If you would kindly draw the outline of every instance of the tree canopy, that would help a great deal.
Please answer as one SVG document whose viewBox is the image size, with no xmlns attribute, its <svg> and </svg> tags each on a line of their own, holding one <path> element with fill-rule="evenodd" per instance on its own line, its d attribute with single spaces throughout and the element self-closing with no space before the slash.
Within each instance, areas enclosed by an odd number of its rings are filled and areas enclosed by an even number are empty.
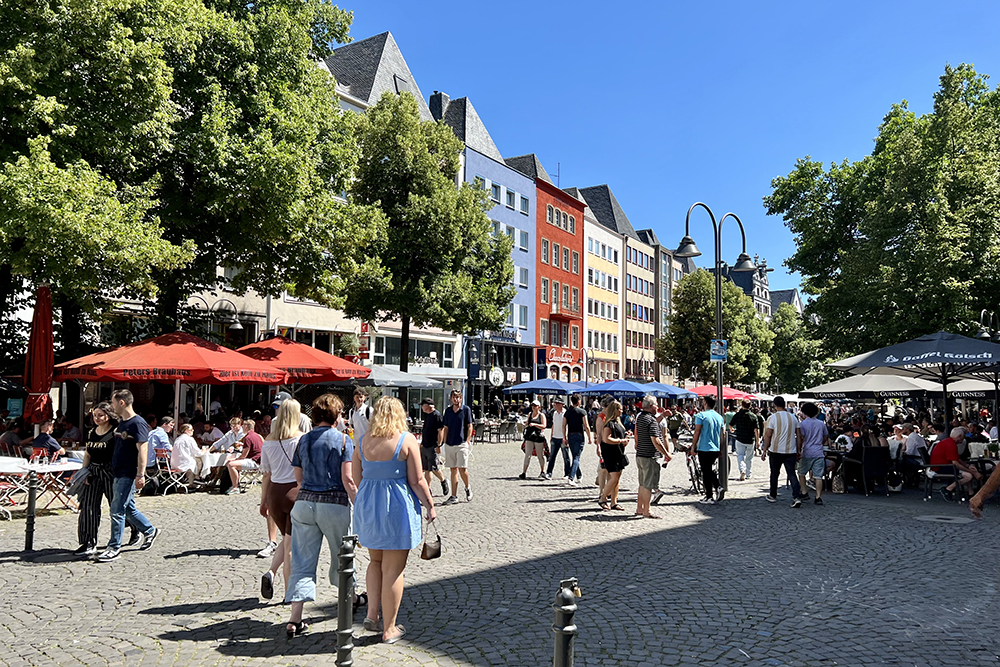
<svg viewBox="0 0 1000 667">
<path fill-rule="evenodd" d="M 397 95 L 387 93 L 359 119 L 360 157 L 356 180 L 350 188 L 353 201 L 379 207 L 387 220 L 387 239 L 379 255 L 386 274 L 382 280 L 372 280 L 349 291 L 345 310 L 349 316 L 380 320 L 400 319 L 403 327 L 401 345 L 407 351 L 410 325 L 439 327 L 447 331 L 466 332 L 500 327 L 506 318 L 506 309 L 513 298 L 511 242 L 506 235 L 492 235 L 487 211 L 492 206 L 483 190 L 456 182 L 463 144 L 444 123 L 420 120 L 416 101 L 408 92 Z M 407 370 L 407 354 L 401 355 L 401 370 Z"/>
<path fill-rule="evenodd" d="M 829 380 L 833 373 L 824 367 L 828 360 L 822 356 L 821 343 L 812 334 L 804 319 L 791 304 L 782 303 L 773 314 L 769 325 L 774 337 L 770 356 L 771 362 L 772 385 L 786 393 L 796 393 L 803 389 L 819 385 Z"/>
<path fill-rule="evenodd" d="M 338 307 L 352 282 L 380 281 L 379 253 L 371 249 L 384 240 L 385 220 L 378 207 L 355 204 L 343 198 L 358 158 L 355 115 L 340 111 L 332 77 L 317 64 L 337 43 L 347 42 L 352 15 L 323 0 L 266 0 L 249 4 L 224 0 L 93 0 L 89 2 L 28 1 L 0 4 L 0 218 L 0 316 L 8 322 L 25 288 L 39 281 L 52 282 L 55 302 L 98 317 L 122 298 L 146 299 L 146 311 L 160 331 L 171 331 L 184 322 L 184 304 L 189 294 L 221 285 L 220 265 L 229 269 L 232 290 L 274 294 L 283 291 Z"/>
<path fill-rule="evenodd" d="M 696 369 L 699 379 L 715 382 L 715 368 L 709 357 L 710 342 L 715 336 L 715 280 L 713 274 L 703 270 L 698 270 L 685 276 L 678 284 L 673 301 L 673 312 L 669 320 L 668 334 L 657 340 L 656 357 L 659 362 L 678 368 L 680 375 L 684 376 Z M 751 298 L 732 282 L 724 279 L 722 283 L 723 329 L 724 338 L 728 341 L 728 359 L 724 369 L 724 382 L 754 383 L 766 381 L 770 375 L 770 354 L 773 335 L 758 314 Z"/>
<path fill-rule="evenodd" d="M 934 97 L 933 112 L 919 116 L 909 110 L 906 100 L 892 107 L 881 124 L 872 153 L 857 161 L 830 165 L 828 169 L 808 157 L 799 159 L 789 175 L 772 180 L 772 193 L 763 200 L 769 214 L 781 215 L 795 236 L 796 250 L 785 265 L 803 275 L 803 291 L 815 296 L 807 311 L 820 317 L 824 353 L 837 358 L 863 352 L 943 329 L 959 333 L 973 333 L 980 309 L 996 310 L 1000 273 L 1000 96 L 970 64 L 946 68 Z"/>
</svg>

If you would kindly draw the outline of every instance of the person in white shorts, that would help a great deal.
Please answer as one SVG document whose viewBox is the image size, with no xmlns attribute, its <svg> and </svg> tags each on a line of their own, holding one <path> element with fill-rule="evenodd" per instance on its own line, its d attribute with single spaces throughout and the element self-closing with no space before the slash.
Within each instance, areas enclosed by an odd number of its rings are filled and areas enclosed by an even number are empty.
<svg viewBox="0 0 1000 667">
<path fill-rule="evenodd" d="M 473 416 L 470 407 L 462 405 L 461 393 L 457 389 L 452 391 L 450 397 L 452 405 L 443 414 L 442 442 L 444 443 L 445 459 L 445 466 L 451 469 L 451 483 L 452 495 L 441 504 L 447 505 L 457 503 L 458 478 L 460 475 L 464 484 L 467 501 L 471 501 L 472 495 L 468 473 L 468 466 L 473 430 Z"/>
</svg>

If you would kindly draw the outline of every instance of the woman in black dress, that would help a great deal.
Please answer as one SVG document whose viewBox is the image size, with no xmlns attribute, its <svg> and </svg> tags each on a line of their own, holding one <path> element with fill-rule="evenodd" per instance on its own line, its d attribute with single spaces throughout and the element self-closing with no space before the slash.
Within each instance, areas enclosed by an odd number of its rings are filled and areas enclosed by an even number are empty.
<svg viewBox="0 0 1000 667">
<path fill-rule="evenodd" d="M 537 455 L 540 466 L 540 474 L 538 479 L 545 479 L 545 450 L 547 443 L 543 432 L 547 427 L 546 415 L 541 410 L 540 403 L 536 398 L 531 405 L 531 412 L 528 418 L 524 433 L 524 440 L 522 446 L 524 453 L 523 469 L 519 479 L 526 479 L 526 474 L 533 454 Z"/>
<path fill-rule="evenodd" d="M 87 434 L 83 466 L 89 468 L 89 473 L 79 497 L 78 536 L 80 546 L 73 554 L 83 556 L 94 556 L 97 552 L 97 540 L 102 512 L 101 499 L 106 497 L 110 507 L 113 491 L 113 478 L 111 464 L 114 447 L 114 428 L 117 422 L 110 404 L 103 402 L 92 408 L 92 418 L 95 425 Z"/>
<path fill-rule="evenodd" d="M 605 418 L 601 436 L 601 451 L 604 464 L 607 471 L 607 477 L 600 506 L 605 510 L 609 509 L 622 511 L 626 508 L 619 505 L 617 501 L 621 473 L 628 463 L 625 453 L 625 448 L 629 441 L 628 434 L 621 421 L 622 407 L 618 401 L 612 401 L 605 410 Z"/>
</svg>

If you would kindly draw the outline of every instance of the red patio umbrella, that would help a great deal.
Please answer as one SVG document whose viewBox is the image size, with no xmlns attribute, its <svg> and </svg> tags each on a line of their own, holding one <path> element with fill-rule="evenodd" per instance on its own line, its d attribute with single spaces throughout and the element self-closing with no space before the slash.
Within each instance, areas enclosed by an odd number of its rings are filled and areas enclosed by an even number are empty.
<svg viewBox="0 0 1000 667">
<path fill-rule="evenodd" d="M 40 423 L 53 416 L 50 394 L 53 382 L 54 351 L 51 296 L 49 285 L 39 285 L 34 309 L 26 358 L 23 383 L 28 395 L 24 411 L 24 416 L 27 423 Z"/>
<path fill-rule="evenodd" d="M 225 347 L 183 332 L 177 332 L 142 341 L 115 349 L 82 357 L 55 366 L 55 378 L 58 382 L 74 379 L 94 382 L 105 381 L 143 382 L 150 381 L 168 382 L 176 381 L 194 384 L 284 384 L 288 376 L 286 372 L 268 363 L 256 360 Z"/>
<path fill-rule="evenodd" d="M 285 337 L 278 336 L 239 348 L 237 351 L 255 359 L 269 363 L 287 372 L 291 381 L 304 384 L 366 378 L 370 375 L 371 369 L 351 362 L 305 344 L 293 341 Z"/>
<path fill-rule="evenodd" d="M 746 398 L 753 398 L 752 395 L 730 387 L 723 387 L 723 400 L 740 400 Z M 690 390 L 697 395 L 702 397 L 707 396 L 717 396 L 717 387 L 714 385 L 703 385 Z"/>
</svg>

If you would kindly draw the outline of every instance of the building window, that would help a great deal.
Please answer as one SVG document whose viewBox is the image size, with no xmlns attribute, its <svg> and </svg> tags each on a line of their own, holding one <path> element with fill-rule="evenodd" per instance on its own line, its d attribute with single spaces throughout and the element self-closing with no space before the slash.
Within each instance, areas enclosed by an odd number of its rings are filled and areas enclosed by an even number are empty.
<svg viewBox="0 0 1000 667">
<path fill-rule="evenodd" d="M 613 279 L 614 287 L 613 291 L 618 294 L 619 288 L 619 280 L 617 277 Z"/>
<path fill-rule="evenodd" d="M 560 346 L 559 334 L 560 332 L 560 325 L 556 322 L 550 322 L 550 339 L 549 344 L 555 346 Z"/>
<path fill-rule="evenodd" d="M 552 248 L 553 248 L 552 257 L 552 265 L 558 268 L 560 267 L 560 245 L 553 243 Z"/>
<path fill-rule="evenodd" d="M 570 305 L 570 298 L 569 285 L 564 284 L 562 288 L 562 302 L 565 308 Z"/>
<path fill-rule="evenodd" d="M 541 344 L 545 345 L 548 344 L 548 340 L 549 326 L 548 320 L 541 319 L 540 322 L 540 330 Z"/>
<path fill-rule="evenodd" d="M 619 254 L 618 250 L 614 250 L 614 258 L 613 262 L 617 265 L 619 262 Z"/>
<path fill-rule="evenodd" d="M 542 278 L 541 283 L 541 301 L 544 303 L 548 303 L 549 281 L 547 278 Z"/>
<path fill-rule="evenodd" d="M 522 195 L 520 198 L 520 211 L 522 214 L 529 215 L 529 199 Z"/>
<path fill-rule="evenodd" d="M 593 336 L 594 332 L 592 330 L 588 330 L 587 335 L 588 333 L 588 338 L 587 347 L 589 348 L 593 348 Z"/>
<path fill-rule="evenodd" d="M 513 308 L 513 304 L 507 307 L 507 317 L 506 322 L 508 326 L 513 326 L 514 322 Z"/>
<path fill-rule="evenodd" d="M 527 231 L 521 231 L 519 236 L 520 244 L 520 249 L 526 251 L 529 249 L 529 235 Z"/>
<path fill-rule="evenodd" d="M 561 326 L 561 332 L 560 347 L 567 347 L 569 340 L 569 327 L 566 323 Z"/>
<path fill-rule="evenodd" d="M 572 254 L 572 272 L 575 274 L 579 274 L 579 262 L 580 258 L 578 252 L 574 251 Z"/>
<path fill-rule="evenodd" d="M 506 228 L 506 232 L 507 236 L 511 238 L 512 242 L 514 240 L 515 236 L 515 229 L 511 226 L 507 226 Z"/>
<path fill-rule="evenodd" d="M 593 253 L 594 251 L 594 242 L 593 238 L 588 238 L 588 252 Z"/>
<path fill-rule="evenodd" d="M 594 269 L 592 268 L 588 268 L 588 284 L 594 284 Z"/>
<path fill-rule="evenodd" d="M 579 327 L 574 325 L 572 328 L 572 346 L 575 350 L 579 348 Z"/>
<path fill-rule="evenodd" d="M 527 289 L 528 283 L 529 271 L 527 268 L 521 267 L 519 272 L 520 274 L 520 286 Z"/>
<path fill-rule="evenodd" d="M 559 302 L 560 290 L 560 283 L 553 281 L 552 286 L 552 304 L 558 306 Z"/>
<path fill-rule="evenodd" d="M 554 211 L 553 207 L 550 205 L 548 205 L 546 210 L 547 212 L 547 222 L 551 224 L 553 223 L 553 219 Z"/>
<path fill-rule="evenodd" d="M 570 266 L 570 249 L 564 246 L 563 251 L 563 263 L 562 267 L 564 270 L 569 271 L 571 267 Z"/>
<path fill-rule="evenodd" d="M 549 241 L 546 239 L 542 239 L 541 244 L 541 262 L 547 264 L 549 263 L 548 255 L 549 253 Z"/>
<path fill-rule="evenodd" d="M 616 305 L 613 309 L 613 319 L 616 323 L 617 322 L 619 318 L 619 311 L 617 306 Z"/>
<path fill-rule="evenodd" d="M 501 199 L 501 185 L 494 183 L 491 186 L 491 198 L 494 202 L 499 203 Z"/>
<path fill-rule="evenodd" d="M 528 325 L 528 305 L 519 305 L 519 313 L 518 326 L 523 329 L 526 329 Z"/>
<path fill-rule="evenodd" d="M 569 231 L 570 233 L 575 235 L 575 217 L 570 215 L 569 220 Z"/>
<path fill-rule="evenodd" d="M 562 225 L 561 225 L 564 230 L 568 229 L 568 215 L 566 212 L 562 212 Z"/>
<path fill-rule="evenodd" d="M 482 176 L 476 175 L 473 181 L 473 187 L 480 190 L 485 189 L 485 180 Z"/>
<path fill-rule="evenodd" d="M 579 289 L 573 286 L 572 291 L 572 305 L 574 310 L 579 310 Z"/>
<path fill-rule="evenodd" d="M 513 210 L 515 208 L 516 200 L 516 193 L 508 189 L 506 192 L 506 207 Z"/>
</svg>

